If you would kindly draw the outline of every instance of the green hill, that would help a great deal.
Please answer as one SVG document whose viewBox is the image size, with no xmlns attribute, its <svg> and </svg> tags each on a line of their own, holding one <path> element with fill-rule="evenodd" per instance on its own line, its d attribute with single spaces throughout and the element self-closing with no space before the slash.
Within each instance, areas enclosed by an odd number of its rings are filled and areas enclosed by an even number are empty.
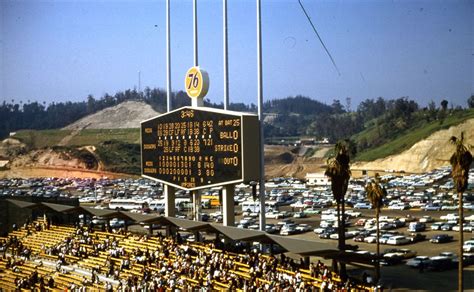
<svg viewBox="0 0 474 292">
<path fill-rule="evenodd" d="M 381 158 L 400 153 L 405 150 L 408 149 L 416 143 L 426 138 L 436 132 L 459 124 L 469 119 L 474 118 L 474 109 L 468 109 L 470 110 L 457 111 L 446 117 L 442 121 L 438 120 L 427 122 L 424 120 L 418 120 L 413 126 L 402 131 L 394 131 L 395 135 L 392 136 L 391 139 L 379 146 L 368 146 L 364 149 L 359 149 L 355 160 L 364 161 L 372 161 Z M 382 126 L 375 124 L 365 130 L 353 136 L 352 139 L 358 145 L 364 144 L 367 141 L 373 141 L 377 139 L 377 136 L 380 136 L 378 132 Z"/>
</svg>

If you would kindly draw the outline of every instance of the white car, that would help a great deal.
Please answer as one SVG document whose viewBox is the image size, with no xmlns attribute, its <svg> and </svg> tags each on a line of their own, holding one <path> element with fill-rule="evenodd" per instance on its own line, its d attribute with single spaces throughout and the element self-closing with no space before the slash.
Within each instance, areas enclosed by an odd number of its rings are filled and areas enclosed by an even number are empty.
<svg viewBox="0 0 474 292">
<path fill-rule="evenodd" d="M 440 217 L 441 220 L 445 220 L 448 221 L 453 220 L 457 221 L 459 219 L 459 215 L 455 213 L 451 213 Z"/>
<path fill-rule="evenodd" d="M 373 235 L 366 237 L 364 238 L 364 242 L 369 243 L 376 243 L 377 241 L 377 237 L 375 236 L 371 236 Z"/>
<path fill-rule="evenodd" d="M 406 265 L 414 268 L 418 268 L 420 264 L 420 263 L 424 262 L 423 263 L 427 264 L 431 261 L 429 257 L 427 256 L 416 256 L 416 257 L 411 259 L 406 262 Z"/>
<path fill-rule="evenodd" d="M 345 212 L 346 215 L 353 218 L 356 218 L 361 216 L 361 212 L 357 212 L 352 210 L 349 210 Z"/>
<path fill-rule="evenodd" d="M 270 211 L 272 212 L 265 213 L 265 217 L 267 218 L 274 219 L 279 219 L 283 217 L 281 215 L 280 212 L 276 211 Z"/>
<path fill-rule="evenodd" d="M 424 216 L 418 220 L 420 221 L 418 222 L 423 223 L 429 223 L 433 222 L 433 218 L 430 216 Z"/>
<path fill-rule="evenodd" d="M 371 209 L 372 207 L 370 203 L 356 203 L 353 208 L 356 209 Z"/>
<path fill-rule="evenodd" d="M 296 226 L 296 230 L 299 232 L 304 233 L 302 232 L 307 232 L 311 230 L 311 226 L 307 224 L 300 224 Z"/>
<path fill-rule="evenodd" d="M 360 232 L 356 231 L 348 231 L 350 232 L 345 232 L 345 239 L 349 239 L 354 237 Z M 330 235 L 330 239 L 337 239 L 339 238 L 338 233 L 335 233 Z"/>
<path fill-rule="evenodd" d="M 473 252 L 474 250 L 474 240 L 467 240 L 469 241 L 465 241 L 463 246 L 463 250 L 466 252 Z"/>
<path fill-rule="evenodd" d="M 382 244 L 387 244 L 388 239 L 392 237 L 394 235 L 388 234 L 384 234 L 380 236 L 379 241 Z"/>
<path fill-rule="evenodd" d="M 430 228 L 432 229 L 430 230 L 440 230 L 442 225 L 445 223 L 443 222 L 436 222 L 432 224 Z"/>
<path fill-rule="evenodd" d="M 386 243 L 390 245 L 399 245 L 406 244 L 410 242 L 410 239 L 404 236 L 399 235 L 397 236 L 393 236 L 388 239 Z"/>
<path fill-rule="evenodd" d="M 280 235 L 285 235 L 283 236 L 290 235 L 294 234 L 298 232 L 296 228 L 296 224 L 286 224 L 288 225 L 283 225 L 283 226 L 280 231 Z"/>
<path fill-rule="evenodd" d="M 463 231 L 466 232 L 472 232 L 473 230 L 473 226 L 469 224 L 463 224 Z M 460 231 L 460 225 L 457 225 L 453 226 L 452 230 L 455 231 Z"/>
</svg>

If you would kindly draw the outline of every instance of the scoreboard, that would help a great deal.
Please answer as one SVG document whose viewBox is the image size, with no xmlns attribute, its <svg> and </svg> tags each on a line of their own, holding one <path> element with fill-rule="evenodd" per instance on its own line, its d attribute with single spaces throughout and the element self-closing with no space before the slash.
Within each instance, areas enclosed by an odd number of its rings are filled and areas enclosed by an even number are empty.
<svg viewBox="0 0 474 292">
<path fill-rule="evenodd" d="M 259 153 L 260 133 L 259 121 L 256 115 L 202 107 L 184 107 L 142 122 L 141 127 L 142 176 L 162 182 L 182 189 L 193 190 L 228 184 L 246 182 L 259 179 L 260 163 Z"/>
</svg>

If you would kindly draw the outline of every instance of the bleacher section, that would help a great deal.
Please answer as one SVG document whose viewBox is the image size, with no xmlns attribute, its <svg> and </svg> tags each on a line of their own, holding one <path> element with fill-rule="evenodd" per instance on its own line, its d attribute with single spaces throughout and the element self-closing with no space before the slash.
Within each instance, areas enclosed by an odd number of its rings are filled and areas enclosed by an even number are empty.
<svg viewBox="0 0 474 292">
<path fill-rule="evenodd" d="M 7 245 L 6 256 L 0 258 L 0 287 L 8 291 L 17 289 L 20 279 L 28 280 L 35 274 L 44 281 L 44 289 L 48 291 L 64 291 L 73 285 L 77 287 L 86 286 L 97 292 L 112 288 L 118 291 L 122 286 L 141 281 L 146 275 L 150 275 L 155 279 L 166 279 L 167 283 L 174 283 L 175 288 L 185 289 L 210 285 L 214 291 L 242 291 L 243 287 L 275 287 L 271 277 L 277 277 L 304 288 L 314 287 L 320 289 L 322 285 L 331 285 L 335 287 L 345 287 L 350 291 L 373 291 L 371 287 L 353 284 L 350 288 L 334 273 L 330 272 L 323 277 L 318 276 L 307 267 L 303 268 L 290 269 L 272 256 L 240 254 L 233 253 L 214 248 L 212 244 L 179 242 L 170 237 L 153 237 L 129 233 L 119 234 L 96 231 L 84 232 L 85 228 L 79 230 L 70 226 L 47 226 L 40 221 L 36 221 L 26 228 L 11 232 L 5 241 L 11 241 L 14 237 L 26 248 L 32 251 L 28 257 L 23 256 L 21 252 Z M 201 267 L 200 271 L 185 272 L 191 263 L 210 259 L 218 261 L 225 267 L 220 276 L 209 275 L 209 271 Z M 258 267 L 275 266 L 274 270 L 266 274 L 257 271 L 255 263 L 252 267 L 251 262 L 259 262 Z M 78 256 L 66 248 L 66 243 L 81 248 L 85 254 Z M 129 259 L 129 268 L 123 268 L 125 259 Z M 50 277 L 55 283 L 47 287 Z M 34 287 L 39 289 L 41 284 L 35 281 Z M 84 242 L 84 234 L 87 234 L 88 242 Z M 52 252 L 59 248 L 60 252 Z"/>
</svg>

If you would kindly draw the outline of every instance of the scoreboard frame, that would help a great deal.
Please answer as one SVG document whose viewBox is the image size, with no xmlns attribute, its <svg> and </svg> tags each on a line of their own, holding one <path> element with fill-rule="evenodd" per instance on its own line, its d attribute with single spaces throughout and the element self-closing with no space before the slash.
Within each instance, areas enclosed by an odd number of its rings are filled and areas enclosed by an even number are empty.
<svg viewBox="0 0 474 292">
<path fill-rule="evenodd" d="M 147 178 L 181 189 L 190 191 L 232 184 L 246 183 L 260 179 L 260 153 L 259 149 L 260 137 L 260 127 L 257 115 L 253 114 L 218 109 L 206 107 L 192 107 L 186 106 L 143 121 L 141 123 L 140 135 L 141 155 L 141 176 Z M 202 176 L 197 176 L 194 170 L 198 159 L 203 157 L 201 152 L 189 153 L 185 154 L 181 153 L 181 156 L 195 157 L 193 161 L 193 167 L 188 167 L 193 170 L 193 175 L 181 175 L 182 178 L 186 177 L 186 182 L 176 182 L 169 178 L 170 174 L 160 174 L 158 165 L 160 157 L 164 158 L 166 154 L 159 150 L 159 146 L 158 137 L 163 137 L 158 135 L 159 124 L 170 123 L 176 124 L 186 122 L 199 122 L 198 129 L 204 129 L 206 122 L 211 121 L 218 123 L 223 119 L 238 119 L 240 122 L 240 127 L 238 132 L 240 141 L 240 148 L 232 155 L 239 157 L 240 170 L 233 174 L 231 167 L 228 167 L 227 174 L 231 173 L 226 180 L 215 180 L 196 183 L 199 178 L 202 181 Z M 217 126 L 210 131 L 214 131 L 213 135 L 209 134 L 206 138 L 210 139 L 211 145 L 217 147 L 218 143 L 225 141 L 220 137 L 219 126 Z M 220 172 L 225 166 L 217 161 L 227 154 L 214 152 L 215 158 L 213 162 Z M 178 141 L 185 141 L 188 135 L 178 136 L 169 135 L 171 139 Z M 144 143 L 144 135 L 151 135 L 146 137 L 147 142 L 156 136 L 156 148 L 151 144 Z M 211 151 L 207 145 L 207 156 Z M 150 173 L 149 165 L 154 165 Z M 195 184 L 187 183 L 192 179 Z M 180 153 L 174 153 L 174 156 L 180 156 Z M 194 113 L 198 113 L 196 119 Z M 198 118 L 205 117 L 205 120 Z M 201 141 L 200 138 L 195 138 Z"/>
</svg>

